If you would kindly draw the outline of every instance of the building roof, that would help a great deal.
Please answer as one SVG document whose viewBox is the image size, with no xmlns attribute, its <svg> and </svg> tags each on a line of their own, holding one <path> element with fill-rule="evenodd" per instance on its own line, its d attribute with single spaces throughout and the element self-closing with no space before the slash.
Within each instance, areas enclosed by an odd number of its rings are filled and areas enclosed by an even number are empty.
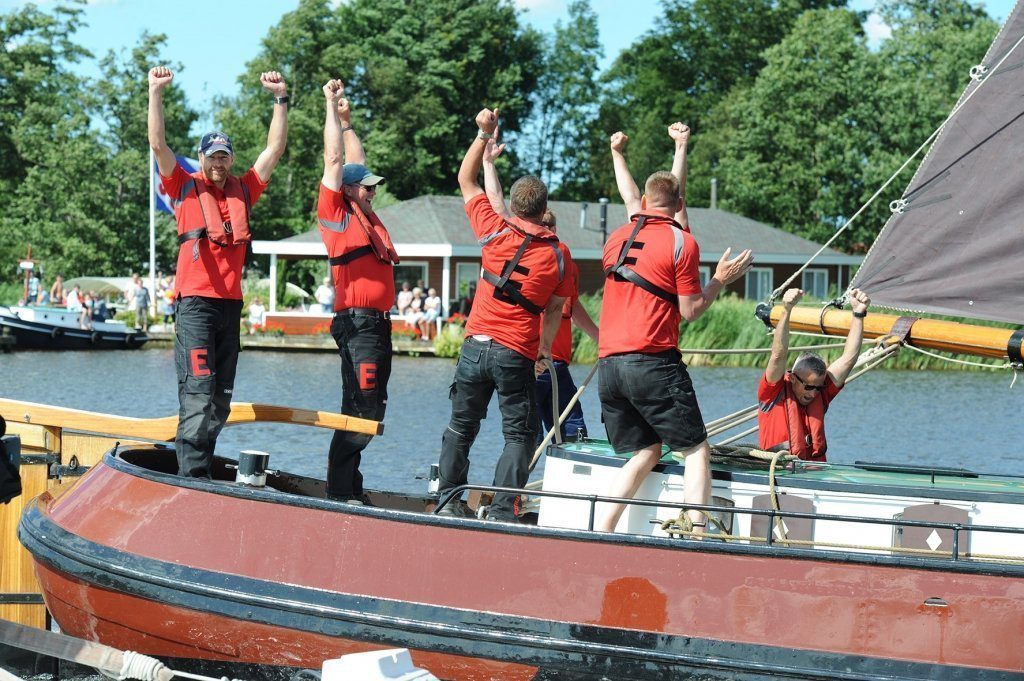
<svg viewBox="0 0 1024 681">
<path fill-rule="evenodd" d="M 469 225 L 462 197 L 425 195 L 383 208 L 377 213 L 390 233 L 400 256 L 477 256 L 480 247 Z M 763 223 L 721 210 L 691 207 L 688 211 L 692 232 L 700 245 L 702 262 L 717 262 L 726 248 L 731 247 L 735 253 L 744 248 L 753 248 L 758 263 L 803 264 L 821 245 Z M 595 202 L 586 204 L 585 229 L 581 229 L 582 204 L 578 202 L 552 201 L 548 205 L 558 218 L 558 235 L 578 260 L 600 259 L 602 252 L 600 205 Z M 278 241 L 254 241 L 255 253 L 274 253 L 285 256 L 325 255 L 318 228 Z M 828 249 L 814 261 L 819 264 L 859 264 L 863 258 Z M 607 230 L 609 234 L 627 221 L 625 205 L 609 202 L 607 210 Z"/>
</svg>

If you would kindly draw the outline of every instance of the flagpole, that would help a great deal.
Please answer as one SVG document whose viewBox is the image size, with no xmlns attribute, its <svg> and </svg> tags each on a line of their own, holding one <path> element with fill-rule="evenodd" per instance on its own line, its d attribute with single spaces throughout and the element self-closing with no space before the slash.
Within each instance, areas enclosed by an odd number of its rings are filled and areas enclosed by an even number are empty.
<svg viewBox="0 0 1024 681">
<path fill-rule="evenodd" d="M 149 182 L 150 186 L 149 199 L 149 254 L 150 286 L 150 314 L 155 316 L 156 312 L 156 292 L 155 269 L 155 188 L 154 165 L 155 161 L 152 147 L 149 148 Z"/>
</svg>

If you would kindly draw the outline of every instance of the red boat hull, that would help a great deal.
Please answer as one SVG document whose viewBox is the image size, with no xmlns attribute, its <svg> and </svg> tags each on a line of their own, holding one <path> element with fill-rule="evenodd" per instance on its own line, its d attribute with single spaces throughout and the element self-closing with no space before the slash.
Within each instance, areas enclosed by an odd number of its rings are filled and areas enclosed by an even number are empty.
<svg viewBox="0 0 1024 681">
<path fill-rule="evenodd" d="M 49 608 L 66 633 L 149 654 L 317 669 L 325 658 L 383 647 L 410 647 L 416 663 L 447 679 L 605 678 L 758 678 L 771 675 L 794 678 L 1018 678 L 1024 667 L 1019 637 L 1024 628 L 1024 578 L 1012 570 L 940 569 L 934 561 L 865 555 L 823 557 L 822 552 L 731 545 L 514 526 L 347 505 L 137 471 L 109 456 L 72 490 L 56 500 L 45 499 L 25 514 L 20 535 L 34 555 Z"/>
</svg>

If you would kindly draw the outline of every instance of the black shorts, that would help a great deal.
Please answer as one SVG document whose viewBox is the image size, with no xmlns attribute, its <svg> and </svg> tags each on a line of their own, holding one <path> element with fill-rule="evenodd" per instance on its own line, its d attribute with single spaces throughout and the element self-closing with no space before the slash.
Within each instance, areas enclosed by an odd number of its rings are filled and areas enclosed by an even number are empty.
<svg viewBox="0 0 1024 681">
<path fill-rule="evenodd" d="M 599 359 L 600 386 L 599 391 L 604 422 L 610 442 L 617 453 L 632 452 L 660 442 L 665 444 L 673 451 L 689 449 L 706 440 L 707 434 L 691 380 L 678 352 L 671 350 L 656 354 L 629 353 Z"/>
</svg>

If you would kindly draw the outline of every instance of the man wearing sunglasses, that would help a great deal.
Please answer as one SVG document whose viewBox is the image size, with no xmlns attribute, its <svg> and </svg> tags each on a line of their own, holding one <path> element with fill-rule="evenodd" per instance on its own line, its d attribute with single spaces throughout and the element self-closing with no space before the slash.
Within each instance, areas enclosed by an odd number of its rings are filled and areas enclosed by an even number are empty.
<svg viewBox="0 0 1024 681">
<path fill-rule="evenodd" d="M 317 215 L 322 239 L 326 247 L 335 288 L 333 321 L 330 328 L 342 361 L 342 413 L 366 419 L 383 420 L 387 404 L 387 388 L 392 366 L 392 351 L 390 310 L 395 301 L 394 266 L 399 260 L 388 232 L 373 209 L 377 186 L 385 180 L 367 169 L 365 152 L 351 122 L 351 112 L 342 81 L 333 79 L 325 83 L 324 172 L 319 190 Z M 361 453 L 371 440 L 371 436 L 344 431 L 335 431 L 329 450 L 326 498 L 358 505 L 370 504 L 363 490 L 363 479 L 359 469 Z"/>
<path fill-rule="evenodd" d="M 794 287 L 786 291 L 783 297 L 783 312 L 776 327 L 770 360 L 758 387 L 760 448 L 773 451 L 787 450 L 805 460 L 825 462 L 827 446 L 824 428 L 824 416 L 831 402 L 842 388 L 859 355 L 863 337 L 863 321 L 870 303 L 869 297 L 857 288 L 848 293 L 853 314 L 850 328 L 842 356 L 827 366 L 821 357 L 811 352 L 800 353 L 789 373 L 785 369 L 789 348 L 790 314 L 805 292 Z"/>
</svg>

